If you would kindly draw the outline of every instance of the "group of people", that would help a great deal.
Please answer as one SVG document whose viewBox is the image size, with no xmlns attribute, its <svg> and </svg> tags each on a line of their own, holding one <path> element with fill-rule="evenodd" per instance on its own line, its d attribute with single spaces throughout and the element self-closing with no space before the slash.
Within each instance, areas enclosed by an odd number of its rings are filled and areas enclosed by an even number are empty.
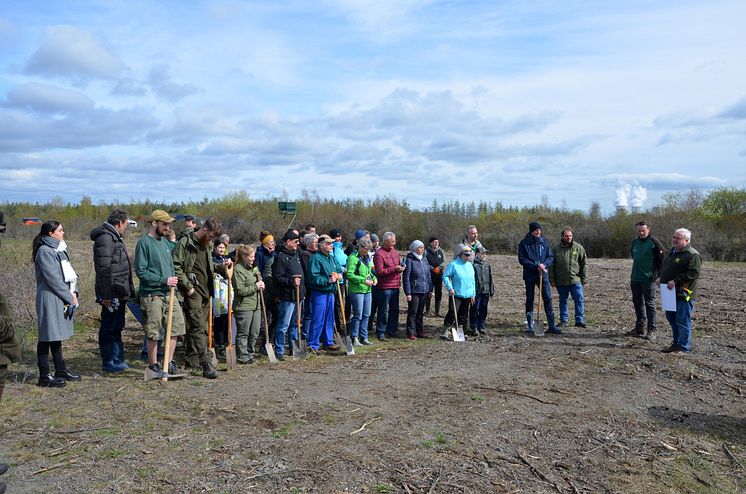
<svg viewBox="0 0 746 494">
<path fill-rule="evenodd" d="M 495 293 L 491 267 L 475 226 L 470 224 L 449 263 L 437 237 L 412 242 L 405 256 L 396 249 L 396 233 L 386 232 L 380 238 L 363 229 L 355 231 L 353 240 L 344 245 L 341 230 L 319 235 L 309 223 L 303 231 L 288 229 L 277 244 L 271 232 L 260 233 L 260 246 L 240 245 L 229 254 L 229 240 L 214 217 L 199 226 L 190 216 L 176 239 L 172 227 L 175 219 L 162 209 L 151 212 L 147 231 L 138 240 L 132 261 L 123 242 L 129 215 L 118 208 L 89 235 L 93 243 L 96 300 L 101 306 L 99 345 L 103 371 L 120 372 L 127 369 L 122 340 L 126 307 L 130 307 L 144 329 L 144 352 L 150 371 L 159 378 L 182 372 L 173 356 L 178 343 L 184 350 L 184 366 L 200 370 L 205 378 L 217 378 L 211 336 L 221 358 L 226 344 L 235 338 L 237 363 L 248 364 L 262 351 L 260 326 L 264 323 L 278 361 L 283 359 L 299 339 L 305 340 L 310 352 L 337 351 L 335 333 L 350 336 L 353 345 L 370 345 L 373 332 L 379 341 L 399 337 L 399 311 L 400 289 L 408 303 L 404 337 L 413 340 L 426 337 L 423 320 L 426 311 L 440 317 L 445 286 L 448 306 L 444 320 L 444 340 L 455 327 L 469 328 L 472 336 L 484 335 L 489 300 Z M 656 288 L 676 290 L 676 307 L 665 312 L 673 331 L 673 343 L 665 352 L 691 351 L 691 317 L 702 258 L 690 245 L 691 233 L 684 228 L 675 231 L 671 250 L 666 253 L 646 222 L 639 222 L 631 250 L 633 262 L 631 284 L 637 324 L 629 335 L 653 340 L 656 332 Z M 54 220 L 43 223 L 32 247 L 37 283 L 36 309 L 39 332 L 37 351 L 40 387 L 63 387 L 67 381 L 81 380 L 81 375 L 66 368 L 61 343 L 73 335 L 73 317 L 78 304 L 77 274 L 70 263 L 62 225 Z M 587 255 L 568 226 L 562 232 L 561 242 L 553 248 L 542 234 L 541 224 L 533 221 L 517 250 L 526 290 L 526 331 L 535 331 L 534 298 L 538 285 L 550 334 L 560 334 L 569 323 L 569 297 L 574 301 L 574 326 L 586 328 L 583 287 L 588 282 Z M 164 369 L 159 363 L 159 346 L 169 319 L 171 331 Z M 559 295 L 559 320 L 556 325 L 552 301 L 552 286 Z M 0 372 L 14 356 L 4 357 L 0 351 Z M 227 324 L 226 311 L 234 315 L 235 329 Z M 2 299 L 0 313 L 8 311 Z M 50 371 L 49 353 L 55 370 Z M 136 291 L 134 277 L 140 280 Z"/>
</svg>

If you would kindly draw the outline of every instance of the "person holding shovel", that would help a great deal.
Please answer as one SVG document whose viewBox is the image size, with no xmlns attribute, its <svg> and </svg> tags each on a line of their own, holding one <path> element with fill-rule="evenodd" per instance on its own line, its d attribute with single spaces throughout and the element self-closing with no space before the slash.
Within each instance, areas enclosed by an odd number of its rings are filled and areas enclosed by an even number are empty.
<svg viewBox="0 0 746 494">
<path fill-rule="evenodd" d="M 275 293 L 279 299 L 278 306 L 278 321 L 275 328 L 275 336 L 274 341 L 276 358 L 281 361 L 285 360 L 286 335 L 289 335 L 292 349 L 292 340 L 298 341 L 297 326 L 297 317 L 296 310 L 301 310 L 305 293 L 305 277 L 299 254 L 300 233 L 294 230 L 287 230 L 282 239 L 283 243 L 278 250 L 272 268 L 272 276 Z M 296 295 L 299 301 L 296 305 Z"/>
<path fill-rule="evenodd" d="M 545 312 L 549 327 L 548 332 L 554 334 L 559 334 L 563 332 L 555 326 L 552 304 L 552 296 L 548 273 L 548 269 L 552 266 L 554 259 L 552 250 L 547 241 L 542 235 L 542 229 L 540 224 L 535 221 L 529 224 L 529 231 L 519 244 L 518 259 L 523 268 L 523 277 L 526 293 L 526 304 L 527 332 L 533 333 L 533 311 L 535 288 L 541 279 L 541 294 L 544 304 Z"/>
<path fill-rule="evenodd" d="M 318 252 L 311 257 L 308 266 L 308 286 L 311 291 L 310 299 L 312 320 L 309 330 L 308 346 L 314 353 L 319 351 L 321 343 L 327 351 L 336 351 L 340 348 L 334 344 L 334 320 L 336 285 L 343 278 L 339 267 L 332 256 L 333 244 L 333 239 L 327 235 L 321 235 L 318 240 Z"/>
<path fill-rule="evenodd" d="M 234 291 L 233 309 L 236 321 L 237 331 L 236 335 L 237 359 L 238 364 L 249 364 L 253 362 L 261 323 L 261 311 L 259 299 L 259 291 L 264 289 L 264 281 L 258 281 L 258 270 L 254 265 L 255 247 L 247 245 L 240 245 L 236 250 L 237 260 L 232 280 Z"/>
<path fill-rule="evenodd" d="M 221 234 L 221 226 L 216 218 L 208 218 L 200 229 L 180 239 L 173 253 L 173 263 L 178 282 L 178 288 L 184 299 L 184 304 L 187 320 L 186 348 L 188 352 L 186 356 L 187 362 L 194 368 L 201 365 L 203 378 L 214 379 L 218 377 L 217 371 L 212 364 L 210 351 L 208 347 L 207 320 L 209 316 L 208 306 L 214 293 L 214 266 L 212 262 L 210 243 Z M 228 259 L 222 267 L 229 269 L 233 263 Z"/>
<path fill-rule="evenodd" d="M 444 283 L 450 299 L 450 304 L 453 305 L 454 322 L 462 328 L 466 327 L 470 308 L 476 296 L 476 285 L 474 268 L 471 260 L 473 253 L 471 246 L 466 244 L 458 244 L 454 249 L 455 259 L 447 266 L 443 276 Z M 444 321 L 445 329 L 442 339 L 450 340 L 449 333 L 452 329 L 449 320 Z"/>
<path fill-rule="evenodd" d="M 177 337 L 185 335 L 185 325 L 182 310 L 174 310 L 172 314 L 172 330 L 168 356 L 169 368 L 164 370 L 157 362 L 158 342 L 161 338 L 161 330 L 167 325 L 170 289 L 176 286 L 178 281 L 174 269 L 174 265 L 167 241 L 171 224 L 175 220 L 164 210 L 156 210 L 151 213 L 149 231 L 138 240 L 135 252 L 135 273 L 139 279 L 139 301 L 143 319 L 142 324 L 146 339 L 148 367 L 155 378 L 162 378 L 169 373 L 178 375 L 179 371 L 173 359 Z"/>
</svg>

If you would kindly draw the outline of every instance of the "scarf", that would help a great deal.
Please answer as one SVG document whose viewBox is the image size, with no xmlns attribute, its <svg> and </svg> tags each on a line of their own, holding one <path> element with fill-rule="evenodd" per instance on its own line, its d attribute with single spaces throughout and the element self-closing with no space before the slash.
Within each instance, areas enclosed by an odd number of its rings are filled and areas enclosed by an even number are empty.
<svg viewBox="0 0 746 494">
<path fill-rule="evenodd" d="M 60 259 L 64 280 L 70 288 L 71 293 L 76 293 L 77 281 L 78 277 L 69 260 L 67 253 L 67 245 L 63 239 L 56 248 L 56 252 L 65 253 L 64 257 L 60 256 Z"/>
</svg>

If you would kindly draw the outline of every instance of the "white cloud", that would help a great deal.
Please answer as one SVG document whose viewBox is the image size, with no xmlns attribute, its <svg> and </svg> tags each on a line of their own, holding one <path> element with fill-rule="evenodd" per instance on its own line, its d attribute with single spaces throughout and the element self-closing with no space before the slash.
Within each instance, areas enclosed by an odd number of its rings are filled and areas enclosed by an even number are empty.
<svg viewBox="0 0 746 494">
<path fill-rule="evenodd" d="M 93 108 L 95 102 L 81 92 L 51 85 L 33 82 L 28 82 L 15 87 L 8 92 L 6 106 L 22 108 L 44 113 L 64 113 L 88 110 Z"/>
<path fill-rule="evenodd" d="M 63 77 L 75 79 L 101 78 L 106 79 L 116 79 L 124 68 L 124 63 L 89 32 L 73 26 L 65 25 L 59 25 L 47 28 L 40 47 L 33 54 L 27 63 L 25 71 L 29 74 L 53 77 Z"/>
</svg>

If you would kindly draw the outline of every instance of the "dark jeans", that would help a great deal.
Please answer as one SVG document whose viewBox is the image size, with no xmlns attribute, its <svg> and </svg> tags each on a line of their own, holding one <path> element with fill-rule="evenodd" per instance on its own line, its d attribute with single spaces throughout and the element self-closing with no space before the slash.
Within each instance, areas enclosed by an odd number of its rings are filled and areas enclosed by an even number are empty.
<svg viewBox="0 0 746 494">
<path fill-rule="evenodd" d="M 413 293 L 411 296 L 411 300 L 408 304 L 406 327 L 406 333 L 408 337 L 413 335 L 420 336 L 424 335 L 423 320 L 425 304 L 428 299 L 427 294 L 419 294 Z"/>
<path fill-rule="evenodd" d="M 647 332 L 656 331 L 656 315 L 655 294 L 657 288 L 655 282 L 632 282 L 630 283 L 634 308 L 636 317 L 635 330 L 642 334 L 647 318 Z"/>
<path fill-rule="evenodd" d="M 443 279 L 442 274 L 435 275 L 431 273 L 434 290 L 434 296 L 431 298 L 427 298 L 425 302 L 425 310 L 429 312 L 431 305 L 431 300 L 434 299 L 436 311 L 439 311 L 441 305 L 443 290 Z"/>
<path fill-rule="evenodd" d="M 552 304 L 552 297 L 551 286 L 549 281 L 548 274 L 544 273 L 542 281 L 542 294 L 541 294 L 548 324 L 550 329 L 554 329 L 554 316 Z M 536 279 L 524 280 L 526 291 L 526 302 L 525 306 L 527 314 L 533 312 L 534 308 L 535 290 L 539 283 L 538 276 Z"/>
<path fill-rule="evenodd" d="M 6 365 L 0 365 L 0 399 L 1 401 L 2 397 L 6 380 L 8 373 L 8 366 Z"/>
<path fill-rule="evenodd" d="M 691 317 L 693 309 L 693 302 L 677 298 L 676 303 L 676 311 L 666 311 L 665 315 L 672 329 L 673 343 L 682 347 L 688 352 L 691 351 L 691 340 L 692 324 Z"/>
<path fill-rule="evenodd" d="M 101 321 L 99 333 L 99 341 L 100 345 L 109 345 L 113 342 L 122 342 L 121 334 L 125 324 L 125 318 L 126 304 L 120 304 L 119 308 L 110 313 L 108 308 L 102 305 L 101 310 Z"/>
<path fill-rule="evenodd" d="M 392 337 L 396 337 L 398 333 L 399 301 L 399 288 L 394 289 L 383 289 L 378 292 L 378 315 L 376 332 L 378 337 L 385 335 Z"/>
<path fill-rule="evenodd" d="M 455 297 L 456 314 L 458 325 L 461 329 L 466 328 L 469 320 L 469 315 L 471 307 L 471 298 L 466 298 Z"/>
<path fill-rule="evenodd" d="M 474 305 L 471 312 L 470 323 L 471 329 L 484 330 L 487 316 L 488 305 L 490 297 L 489 293 L 475 295 Z"/>
</svg>

